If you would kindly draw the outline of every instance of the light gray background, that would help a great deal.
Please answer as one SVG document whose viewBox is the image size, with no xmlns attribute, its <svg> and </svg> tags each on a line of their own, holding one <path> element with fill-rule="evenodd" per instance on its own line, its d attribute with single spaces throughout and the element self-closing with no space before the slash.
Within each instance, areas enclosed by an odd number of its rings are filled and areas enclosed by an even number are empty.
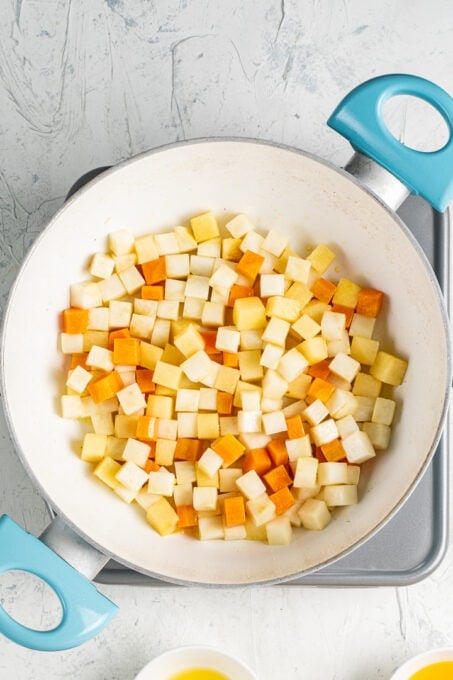
<svg viewBox="0 0 453 680">
<path fill-rule="evenodd" d="M 453 94 L 453 7 L 450 0 L 240 0 L 175 0 L 150 2 L 146 0 L 0 0 L 0 260 L 2 308 L 26 250 L 61 204 L 70 185 L 82 173 L 95 166 L 115 163 L 143 150 L 178 140 L 214 135 L 257 137 L 298 146 L 341 165 L 350 157 L 350 146 L 324 124 L 331 111 L 348 91 L 367 78 L 389 72 L 408 72 L 430 78 Z M 106 586 L 99 588 L 120 605 L 120 614 L 105 632 L 83 647 L 63 653 L 39 654 L 0 639 L 0 677 L 6 680 L 51 680 L 75 676 L 81 680 L 130 680 L 147 661 L 162 651 L 183 644 L 210 643 L 235 653 L 255 668 L 261 680 L 385 680 L 406 657 L 434 646 L 453 644 L 453 576 L 450 553 L 433 576 L 410 588 L 364 590 L 265 588 L 228 590 L 152 589 Z M 33 533 L 39 533 L 47 523 L 46 508 L 15 457 L 2 415 L 0 421 L 0 508 Z M 15 604 L 15 615 L 34 624 L 49 623 L 55 615 L 55 602 L 40 585 L 23 579 L 3 578 L 2 602 Z M 415 108 L 395 112 L 391 129 L 412 139 L 426 135 Z M 441 127 L 432 121 L 433 139 L 442 138 Z"/>
</svg>

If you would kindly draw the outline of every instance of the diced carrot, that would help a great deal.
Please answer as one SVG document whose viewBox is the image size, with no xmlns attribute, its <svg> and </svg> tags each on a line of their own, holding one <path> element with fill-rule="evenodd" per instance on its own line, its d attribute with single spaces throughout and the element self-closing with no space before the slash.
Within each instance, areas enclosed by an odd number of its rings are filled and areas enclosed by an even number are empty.
<svg viewBox="0 0 453 680">
<path fill-rule="evenodd" d="M 331 359 L 330 359 L 325 359 L 317 363 L 312 365 L 307 368 L 307 373 L 315 378 L 320 378 L 326 381 L 330 374 L 329 366 Z"/>
<path fill-rule="evenodd" d="M 382 291 L 370 288 L 362 288 L 358 295 L 358 300 L 356 308 L 357 313 L 365 316 L 374 318 L 378 316 L 381 310 L 384 297 L 384 293 Z"/>
<path fill-rule="evenodd" d="M 135 375 L 136 381 L 141 391 L 145 394 L 150 393 L 155 393 L 156 385 L 153 381 L 153 372 L 149 369 L 136 369 Z"/>
<path fill-rule="evenodd" d="M 62 314 L 63 332 L 70 334 L 79 334 L 83 333 L 87 330 L 88 326 L 89 314 L 87 309 L 71 308 L 73 307 L 63 310 Z"/>
<path fill-rule="evenodd" d="M 225 498 L 223 505 L 223 513 L 225 524 L 228 528 L 229 527 L 245 524 L 246 520 L 244 498 L 241 496 L 235 496 L 233 497 Z"/>
<path fill-rule="evenodd" d="M 336 439 L 328 443 L 320 446 L 321 450 L 325 458 L 329 462 L 334 462 L 342 460 L 346 458 L 346 453 L 341 443 L 340 439 Z"/>
<path fill-rule="evenodd" d="M 233 395 L 225 392 L 217 391 L 217 412 L 221 415 L 230 415 L 232 411 L 233 405 Z"/>
<path fill-rule="evenodd" d="M 313 401 L 318 399 L 325 404 L 332 395 L 335 390 L 335 386 L 319 377 L 316 377 L 310 385 L 307 393 L 307 397 Z"/>
<path fill-rule="evenodd" d="M 90 368 L 86 366 L 86 359 L 88 355 L 88 353 L 77 353 L 71 355 L 70 369 L 72 370 L 78 366 L 80 366 L 86 369 Z"/>
<path fill-rule="evenodd" d="M 269 454 L 265 448 L 258 448 L 247 450 L 244 456 L 242 468 L 244 473 L 254 469 L 260 477 L 261 476 L 268 472 L 272 467 L 272 461 Z"/>
<path fill-rule="evenodd" d="M 223 352 L 220 351 L 220 352 L 213 354 L 215 353 L 213 353 L 209 355 L 212 360 L 219 364 L 223 364 Z"/>
<path fill-rule="evenodd" d="M 274 492 L 278 491 L 283 488 L 289 486 L 292 482 L 292 480 L 286 469 L 284 465 L 279 465 L 271 470 L 267 473 L 262 476 L 272 491 Z"/>
<path fill-rule="evenodd" d="M 148 459 L 143 467 L 143 470 L 148 473 L 151 472 L 156 472 L 160 470 L 160 466 L 151 458 L 148 458 Z"/>
<path fill-rule="evenodd" d="M 106 375 L 96 380 L 89 383 L 87 387 L 89 393 L 95 403 L 99 403 L 115 396 L 118 391 L 122 389 L 124 385 L 118 372 L 114 370 Z"/>
<path fill-rule="evenodd" d="M 213 355 L 220 354 L 221 350 L 217 349 L 215 346 L 217 335 L 217 331 L 213 330 L 209 331 L 201 331 L 200 333 L 203 338 L 205 345 L 204 351 L 209 355 Z"/>
<path fill-rule="evenodd" d="M 147 442 L 152 440 L 155 435 L 155 418 L 147 415 L 143 415 L 138 417 L 137 425 L 136 430 L 136 435 L 135 435 L 138 440 Z"/>
<path fill-rule="evenodd" d="M 230 352 L 224 351 L 223 354 L 223 364 L 232 368 L 238 368 L 239 365 L 238 354 Z"/>
<path fill-rule="evenodd" d="M 115 339 L 123 338 L 127 338 L 131 337 L 130 333 L 129 328 L 121 328 L 110 331 L 108 338 L 108 348 L 112 351 L 114 347 L 114 343 Z"/>
<path fill-rule="evenodd" d="M 174 459 L 179 460 L 194 461 L 198 460 L 201 455 L 202 447 L 202 442 L 201 440 L 185 438 L 179 438 L 177 442 L 174 454 Z"/>
<path fill-rule="evenodd" d="M 315 298 L 324 302 L 328 304 L 331 300 L 335 291 L 336 287 L 332 282 L 327 279 L 321 277 L 317 279 L 311 288 L 311 290 Z"/>
<path fill-rule="evenodd" d="M 228 434 L 217 439 L 211 444 L 211 448 L 223 458 L 225 467 L 229 466 L 239 458 L 245 452 L 245 447 L 235 436 Z"/>
<path fill-rule="evenodd" d="M 141 289 L 141 295 L 142 299 L 153 300 L 160 301 L 164 299 L 164 287 L 159 285 L 144 285 Z"/>
<path fill-rule="evenodd" d="M 156 259 L 146 262 L 141 265 L 144 278 L 145 278 L 146 284 L 151 285 L 160 283 L 166 279 L 166 275 L 165 256 L 161 256 Z"/>
<path fill-rule="evenodd" d="M 243 275 L 253 283 L 255 280 L 264 261 L 264 257 L 252 251 L 247 250 L 241 258 L 237 264 L 236 269 L 238 273 Z"/>
<path fill-rule="evenodd" d="M 285 439 L 281 438 L 275 438 L 270 441 L 266 446 L 267 449 L 274 465 L 277 466 L 284 464 L 288 462 L 288 455 L 287 450 L 285 444 Z"/>
<path fill-rule="evenodd" d="M 287 429 L 288 433 L 288 439 L 296 439 L 304 436 L 305 432 L 301 416 L 299 414 L 286 418 Z"/>
<path fill-rule="evenodd" d="M 332 311 L 345 314 L 346 318 L 345 328 L 349 328 L 355 311 L 355 309 L 354 308 L 345 306 L 340 304 L 333 304 L 332 307 Z"/>
<path fill-rule="evenodd" d="M 114 340 L 113 357 L 113 363 L 119 366 L 124 365 L 130 365 L 137 366 L 140 362 L 140 341 L 136 338 L 129 337 L 131 338 L 117 338 Z"/>
<path fill-rule="evenodd" d="M 241 298 L 247 297 L 251 297 L 255 296 L 255 290 L 251 287 L 234 284 L 233 285 L 230 290 L 229 298 L 227 304 L 228 307 L 233 307 L 236 299 Z"/>
<path fill-rule="evenodd" d="M 321 448 L 316 446 L 312 448 L 314 448 L 314 457 L 320 462 L 327 462 L 327 460 Z"/>
<path fill-rule="evenodd" d="M 270 500 L 273 502 L 276 507 L 276 514 L 279 515 L 283 513 L 295 504 L 295 499 L 287 485 L 277 491 L 269 495 Z"/>
<path fill-rule="evenodd" d="M 196 527 L 198 523 L 197 513 L 193 506 L 194 505 L 182 505 L 176 507 L 176 511 L 179 519 L 177 524 L 177 528 L 182 529 L 187 528 Z"/>
</svg>

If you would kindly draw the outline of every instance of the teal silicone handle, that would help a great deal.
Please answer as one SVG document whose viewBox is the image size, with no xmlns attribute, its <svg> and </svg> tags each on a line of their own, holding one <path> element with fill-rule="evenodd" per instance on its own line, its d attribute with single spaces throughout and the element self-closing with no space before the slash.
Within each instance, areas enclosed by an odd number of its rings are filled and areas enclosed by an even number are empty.
<svg viewBox="0 0 453 680">
<path fill-rule="evenodd" d="M 419 194 L 440 211 L 446 210 L 453 197 L 453 98 L 444 90 L 430 81 L 413 75 L 393 74 L 375 78 L 365 82 L 349 93 L 337 107 L 326 123 L 349 140 L 354 148 L 377 162 L 393 174 L 414 193 Z M 383 106 L 387 100 L 396 95 L 412 95 L 422 99 L 434 106 L 444 119 L 448 126 L 450 135 L 447 144 L 438 150 L 429 152 L 416 151 L 399 143 L 389 131 L 383 120 Z"/>
<path fill-rule="evenodd" d="M 60 600 L 63 612 L 61 622 L 54 629 L 46 631 L 33 630 L 17 622 L 0 606 L 0 631 L 7 637 L 22 646 L 42 651 L 57 651 L 75 647 L 92 638 L 104 628 L 115 615 L 118 609 L 116 605 L 100 593 L 89 581 L 38 539 L 25 531 L 5 514 L 0 519 L 0 573 L 12 570 L 23 570 L 34 574 L 48 584 L 55 592 Z"/>
</svg>

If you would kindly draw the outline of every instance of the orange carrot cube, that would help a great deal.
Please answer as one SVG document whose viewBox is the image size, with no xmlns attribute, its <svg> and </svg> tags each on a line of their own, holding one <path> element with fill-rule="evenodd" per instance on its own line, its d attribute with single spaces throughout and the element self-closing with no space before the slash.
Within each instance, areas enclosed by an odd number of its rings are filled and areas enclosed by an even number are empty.
<svg viewBox="0 0 453 680">
<path fill-rule="evenodd" d="M 177 528 L 182 529 L 187 528 L 196 527 L 198 523 L 198 519 L 196 510 L 194 509 L 193 505 L 182 505 L 176 507 L 176 511 L 179 519 L 177 524 Z"/>
<path fill-rule="evenodd" d="M 245 452 L 245 447 L 235 436 L 228 434 L 217 439 L 211 444 L 211 448 L 223 458 L 224 462 L 223 467 L 227 467 L 237 460 Z"/>
<path fill-rule="evenodd" d="M 233 496 L 225 499 L 223 505 L 223 513 L 225 525 L 229 527 L 245 524 L 246 517 L 244 499 L 242 496 Z"/>
<path fill-rule="evenodd" d="M 258 448 L 256 449 L 251 449 L 245 452 L 242 468 L 244 473 L 254 469 L 260 477 L 261 476 L 268 472 L 272 467 L 272 461 L 269 454 L 265 448 Z"/>
<path fill-rule="evenodd" d="M 346 458 L 346 453 L 341 443 L 340 439 L 336 439 L 328 443 L 320 446 L 321 450 L 325 458 L 329 462 L 336 462 L 342 460 Z"/>
<path fill-rule="evenodd" d="M 138 440 L 147 442 L 151 440 L 155 437 L 155 428 L 156 422 L 154 417 L 144 415 L 138 417 L 135 436 Z"/>
<path fill-rule="evenodd" d="M 131 338 L 117 338 L 114 340 L 113 359 L 114 364 L 121 366 L 122 365 L 131 365 L 135 366 L 140 363 L 140 341 L 136 338 L 129 337 Z"/>
<path fill-rule="evenodd" d="M 201 335 L 205 343 L 204 351 L 209 355 L 217 355 L 221 354 L 221 350 L 217 349 L 215 345 L 217 336 L 217 331 L 201 331 Z"/>
<path fill-rule="evenodd" d="M 286 418 L 287 430 L 289 439 L 296 439 L 304 436 L 305 432 L 301 416 L 299 414 Z"/>
<path fill-rule="evenodd" d="M 71 308 L 63 309 L 62 316 L 63 332 L 70 334 L 79 334 L 83 333 L 87 330 L 89 317 L 88 309 Z"/>
<path fill-rule="evenodd" d="M 247 250 L 241 258 L 237 264 L 236 269 L 238 273 L 243 275 L 253 283 L 255 280 L 264 261 L 264 257 L 252 251 Z"/>
<path fill-rule="evenodd" d="M 276 507 L 276 514 L 279 515 L 283 513 L 295 504 L 295 499 L 287 485 L 274 493 L 270 494 L 269 497 Z"/>
<path fill-rule="evenodd" d="M 251 297 L 255 296 L 255 290 L 251 287 L 234 284 L 233 285 L 230 290 L 229 298 L 227 304 L 228 307 L 233 307 L 236 299 L 246 297 Z"/>
<path fill-rule="evenodd" d="M 285 439 L 281 438 L 275 438 L 270 441 L 266 446 L 273 463 L 276 466 L 282 465 L 288 462 L 288 455 L 287 450 L 285 444 Z"/>
<path fill-rule="evenodd" d="M 135 375 L 136 381 L 141 391 L 145 394 L 150 393 L 155 393 L 156 385 L 153 381 L 153 372 L 149 369 L 136 369 Z"/>
<path fill-rule="evenodd" d="M 159 285 L 144 285 L 141 289 L 141 295 L 142 299 L 153 300 L 160 301 L 164 299 L 164 287 Z"/>
<path fill-rule="evenodd" d="M 330 374 L 329 366 L 331 359 L 330 359 L 325 359 L 319 362 L 308 367 L 307 372 L 309 375 L 315 378 L 320 378 L 326 381 Z"/>
<path fill-rule="evenodd" d="M 327 279 L 320 277 L 313 285 L 311 290 L 315 298 L 324 302 L 328 304 L 331 300 L 336 289 L 336 285 Z"/>
<path fill-rule="evenodd" d="M 335 390 L 335 386 L 321 378 L 316 377 L 310 385 L 307 393 L 307 397 L 313 401 L 318 399 L 325 404 L 332 395 Z"/>
<path fill-rule="evenodd" d="M 148 473 L 151 472 L 156 472 L 160 470 L 160 466 L 151 458 L 148 458 L 148 459 L 143 467 L 143 470 Z"/>
<path fill-rule="evenodd" d="M 85 369 L 89 370 L 89 367 L 86 366 L 86 360 L 88 353 L 77 353 L 71 355 L 70 368 L 72 370 L 78 366 L 80 366 Z"/>
<path fill-rule="evenodd" d="M 175 460 L 195 461 L 199 459 L 201 455 L 202 449 L 202 443 L 200 440 L 187 438 L 181 438 L 177 440 L 174 456 Z"/>
<path fill-rule="evenodd" d="M 238 354 L 230 352 L 224 351 L 223 354 L 223 364 L 232 368 L 238 368 L 239 364 Z"/>
<path fill-rule="evenodd" d="M 364 288 L 359 291 L 356 309 L 357 313 L 367 317 L 371 317 L 374 318 L 378 316 L 381 310 L 384 297 L 384 293 L 382 291 L 370 288 Z"/>
<path fill-rule="evenodd" d="M 264 479 L 270 488 L 274 492 L 278 491 L 281 489 L 288 486 L 292 483 L 292 480 L 286 469 L 284 465 L 279 465 L 271 470 L 263 476 Z"/>
<path fill-rule="evenodd" d="M 233 405 L 233 395 L 225 392 L 217 391 L 217 411 L 219 415 L 230 415 L 232 411 Z"/>
<path fill-rule="evenodd" d="M 166 275 L 165 256 L 159 256 L 157 259 L 146 262 L 141 265 L 144 278 L 145 278 L 146 284 L 150 285 L 157 284 L 162 282 L 166 279 Z"/>
<path fill-rule="evenodd" d="M 109 332 L 108 341 L 108 348 L 112 351 L 114 347 L 114 343 L 115 339 L 123 338 L 127 338 L 131 337 L 130 333 L 129 328 L 120 328 Z"/>
<path fill-rule="evenodd" d="M 95 403 L 99 403 L 115 396 L 118 391 L 122 389 L 124 385 L 118 372 L 114 370 L 106 375 L 96 380 L 89 383 L 87 387 L 89 393 Z"/>
</svg>

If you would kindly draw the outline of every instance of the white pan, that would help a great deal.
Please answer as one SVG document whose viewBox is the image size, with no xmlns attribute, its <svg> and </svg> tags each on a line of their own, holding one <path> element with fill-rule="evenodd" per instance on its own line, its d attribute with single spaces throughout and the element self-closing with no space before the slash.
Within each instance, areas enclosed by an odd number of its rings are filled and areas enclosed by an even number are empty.
<svg viewBox="0 0 453 680">
<path fill-rule="evenodd" d="M 44 534 L 45 545 L 21 530 L 6 515 L 0 523 L 0 571 L 25 568 L 49 582 L 63 602 L 64 618 L 55 630 L 37 633 L 15 622 L 0 608 L 0 631 L 21 644 L 38 649 L 60 649 L 75 646 L 97 633 L 116 611 L 113 605 L 99 594 L 70 564 L 92 579 L 110 557 L 135 570 L 178 584 L 232 585 L 274 583 L 294 578 L 323 567 L 360 545 L 385 524 L 411 493 L 430 461 L 444 424 L 450 387 L 450 349 L 445 308 L 436 279 L 419 246 L 393 210 L 411 190 L 421 194 L 442 211 L 446 206 L 453 190 L 453 148 L 451 140 L 439 153 L 423 154 L 402 147 L 383 127 L 380 114 L 384 100 L 396 94 L 413 94 L 433 103 L 453 129 L 453 103 L 449 96 L 433 84 L 415 77 L 397 75 L 371 80 L 353 91 L 336 110 L 328 123 L 350 139 L 356 148 L 379 161 L 380 166 L 359 153 L 349 168 L 375 190 L 371 191 L 348 172 L 298 150 L 247 140 L 207 140 L 177 144 L 140 155 L 102 174 L 76 194 L 55 216 L 32 247 L 15 282 L 4 319 L 2 359 L 4 406 L 19 456 L 38 489 L 56 511 L 58 520 Z M 137 235 L 170 228 L 207 209 L 226 219 L 239 211 L 248 214 L 260 229 L 274 228 L 288 235 L 293 249 L 305 254 L 307 245 L 327 242 L 338 254 L 337 273 L 387 292 L 383 346 L 410 360 L 404 384 L 397 389 L 398 411 L 390 448 L 364 467 L 358 505 L 336 511 L 333 522 L 322 532 L 297 531 L 290 546 L 278 547 L 251 541 L 198 541 L 180 534 L 162 538 L 152 531 L 138 508 L 127 505 L 100 484 L 74 452 L 72 443 L 80 438 L 80 425 L 59 417 L 58 402 L 63 380 L 57 342 L 59 312 L 67 306 L 69 284 L 84 279 L 87 256 L 105 248 L 107 233 L 125 227 Z M 66 561 L 48 550 L 51 545 Z M 391 169 L 398 180 L 381 166 Z"/>
</svg>

